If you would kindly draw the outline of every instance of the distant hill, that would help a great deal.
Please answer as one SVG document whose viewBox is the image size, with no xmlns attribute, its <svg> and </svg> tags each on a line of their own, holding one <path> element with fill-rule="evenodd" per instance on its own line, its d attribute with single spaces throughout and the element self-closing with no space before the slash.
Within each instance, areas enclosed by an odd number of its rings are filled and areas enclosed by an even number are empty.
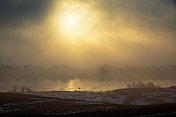
<svg viewBox="0 0 176 117">
<path fill-rule="evenodd" d="M 107 103 L 117 104 L 134 105 L 150 105 L 157 104 L 172 103 L 176 103 L 176 90 L 175 86 L 171 86 L 173 87 L 165 88 L 135 88 L 123 89 L 119 89 L 111 91 L 101 92 L 97 92 L 79 91 L 72 91 L 74 92 L 66 91 L 51 91 L 37 92 L 33 92 L 29 93 L 29 94 L 41 96 L 46 97 L 52 97 L 68 99 L 73 99 L 82 100 L 95 101 Z"/>
</svg>

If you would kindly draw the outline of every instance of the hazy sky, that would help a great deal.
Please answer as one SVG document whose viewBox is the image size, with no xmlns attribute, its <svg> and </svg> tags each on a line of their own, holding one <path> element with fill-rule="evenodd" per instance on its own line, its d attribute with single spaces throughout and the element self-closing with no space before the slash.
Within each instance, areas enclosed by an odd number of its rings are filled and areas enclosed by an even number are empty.
<svg viewBox="0 0 176 117">
<path fill-rule="evenodd" d="M 0 0 L 0 64 L 12 64 L 19 65 L 30 64 L 45 65 L 62 64 L 82 66 L 91 66 L 103 64 L 128 65 L 176 65 L 176 0 L 73 0 Z"/>
</svg>

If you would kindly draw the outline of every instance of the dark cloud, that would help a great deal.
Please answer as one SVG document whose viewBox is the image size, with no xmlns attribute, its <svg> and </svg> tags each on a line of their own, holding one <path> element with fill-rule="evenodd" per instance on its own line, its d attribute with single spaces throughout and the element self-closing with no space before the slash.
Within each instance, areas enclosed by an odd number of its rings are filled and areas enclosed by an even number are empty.
<svg viewBox="0 0 176 117">
<path fill-rule="evenodd" d="M 144 0 L 132 0 L 134 1 L 128 0 L 98 0 L 100 1 L 96 1 L 99 5 L 107 14 L 110 19 L 114 18 L 113 17 L 118 15 L 119 13 L 127 18 L 129 22 L 134 23 L 133 21 L 137 21 L 143 25 L 143 23 L 147 24 L 150 28 L 154 28 L 161 29 L 165 28 L 176 31 L 176 1 L 174 0 L 156 0 L 152 1 Z M 32 24 L 39 23 L 44 17 L 48 12 L 49 9 L 51 8 L 52 4 L 55 0 L 1 0 L 0 3 L 0 26 L 10 26 L 10 27 L 22 25 L 27 24 Z"/>
<path fill-rule="evenodd" d="M 128 21 L 129 23 L 134 24 L 136 25 L 136 21 L 139 25 L 139 26 L 143 27 L 143 25 L 146 27 L 155 29 L 160 30 L 165 30 L 176 31 L 176 1 L 174 0 L 156 0 L 152 1 L 144 0 L 111 0 L 107 1 L 105 0 L 101 1 L 101 0 L 99 2 L 99 6 L 105 11 L 108 16 L 109 19 L 113 20 L 114 17 L 115 19 L 118 15 L 121 16 L 125 17 Z"/>
<path fill-rule="evenodd" d="M 43 19 L 43 18 L 46 14 L 51 6 L 51 3 L 53 3 L 49 0 L 0 0 L 0 24 L 1 28 L 8 27 L 12 28 L 13 27 L 20 26 L 26 24 L 34 24 L 39 23 L 39 21 Z"/>
<path fill-rule="evenodd" d="M 29 56 L 37 57 L 36 54 L 39 53 L 40 49 L 39 42 L 37 42 L 36 37 L 37 39 L 36 34 L 32 33 L 28 36 L 23 35 L 21 32 L 27 29 L 25 28 L 28 27 L 33 27 L 32 29 L 34 32 L 38 32 L 37 31 L 34 27 L 40 25 L 41 25 L 42 21 L 48 16 L 48 12 L 49 12 L 52 6 L 52 0 L 0 0 L 0 33 L 1 37 L 0 42 L 0 62 L 3 63 L 13 63 L 17 61 L 21 61 L 30 62 Z M 28 34 L 26 30 L 25 32 Z M 32 30 L 27 30 L 29 31 L 31 31 Z"/>
</svg>

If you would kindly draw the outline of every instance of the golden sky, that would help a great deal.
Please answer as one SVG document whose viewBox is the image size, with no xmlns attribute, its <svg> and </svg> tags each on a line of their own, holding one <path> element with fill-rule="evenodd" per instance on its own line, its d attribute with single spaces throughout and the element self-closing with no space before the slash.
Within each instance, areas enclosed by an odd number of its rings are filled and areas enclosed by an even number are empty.
<svg viewBox="0 0 176 117">
<path fill-rule="evenodd" d="M 1 64 L 13 64 L 17 65 L 32 64 L 43 65 L 64 64 L 76 66 L 94 66 L 103 64 L 124 65 L 175 65 L 176 63 L 176 4 L 174 0 L 157 0 L 153 1 L 145 0 L 72 0 L 12 0 L 7 1 L 3 0 L 0 3 L 0 61 Z"/>
</svg>

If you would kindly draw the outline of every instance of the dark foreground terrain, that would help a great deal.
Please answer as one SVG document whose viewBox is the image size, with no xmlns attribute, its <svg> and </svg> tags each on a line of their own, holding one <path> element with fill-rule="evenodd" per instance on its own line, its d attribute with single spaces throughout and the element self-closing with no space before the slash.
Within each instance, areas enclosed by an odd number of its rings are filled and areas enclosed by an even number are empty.
<svg viewBox="0 0 176 117">
<path fill-rule="evenodd" d="M 51 116 L 78 117 L 89 117 L 93 116 L 98 117 L 113 117 L 120 116 L 118 117 L 136 116 L 157 117 L 167 116 L 174 117 L 176 116 L 176 104 L 174 103 L 169 103 L 153 105 L 124 105 L 105 103 L 101 102 L 87 101 L 82 100 L 64 99 L 57 98 L 51 97 L 43 97 L 25 94 L 15 93 L 0 93 L 0 116 L 6 116 L 10 117 L 23 116 L 27 117 L 38 116 Z"/>
</svg>

